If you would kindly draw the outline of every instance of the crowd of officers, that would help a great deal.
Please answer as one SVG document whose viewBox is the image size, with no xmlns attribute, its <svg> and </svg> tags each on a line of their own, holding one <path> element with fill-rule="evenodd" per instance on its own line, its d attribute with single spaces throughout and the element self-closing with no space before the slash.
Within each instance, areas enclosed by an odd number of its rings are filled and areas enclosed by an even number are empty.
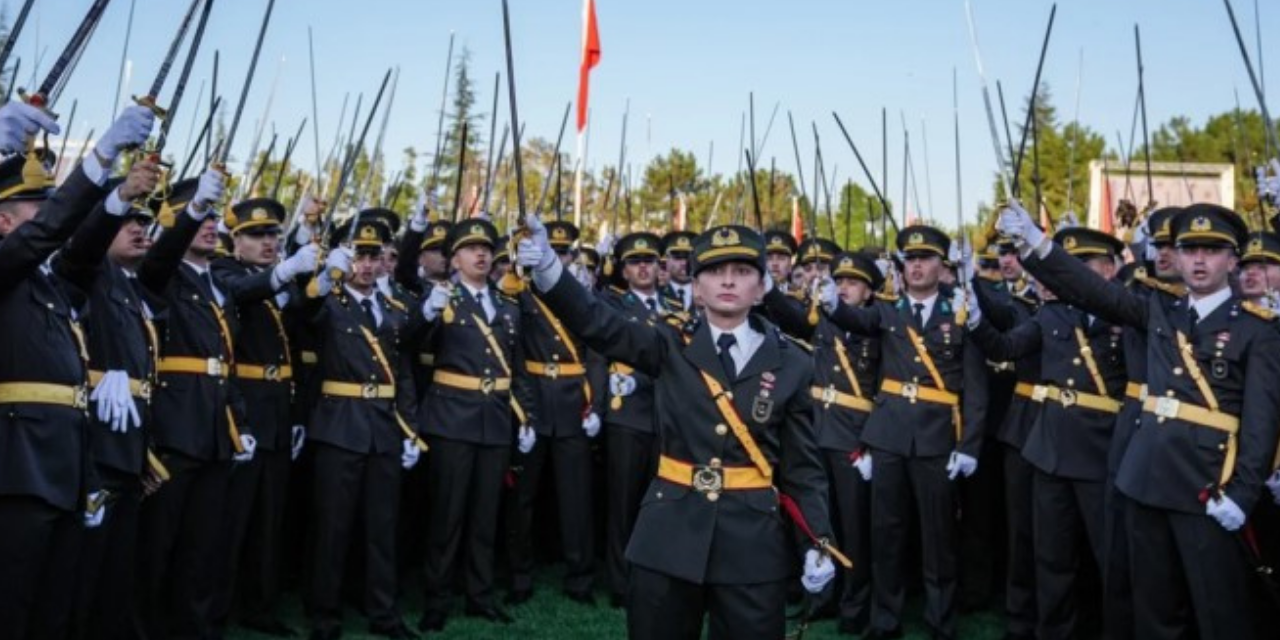
<svg viewBox="0 0 1280 640">
<path fill-rule="evenodd" d="M 1277 553 L 1280 339 L 1273 310 L 1280 281 L 1280 235 L 1248 229 L 1235 212 L 1212 204 L 1157 209 L 1147 214 L 1129 242 L 1077 225 L 1048 236 L 1013 202 L 975 256 L 929 225 L 903 227 L 892 249 L 842 250 L 833 241 L 728 225 L 702 232 L 631 232 L 589 249 L 572 223 L 528 218 L 512 243 L 484 216 L 446 222 L 426 197 L 407 214 L 371 207 L 330 228 L 325 203 L 305 197 L 292 212 L 270 197 L 231 198 L 219 168 L 160 190 L 162 168 L 144 156 L 114 179 L 121 156 L 147 141 L 155 118 L 148 108 L 130 107 L 56 188 L 49 154 L 14 144 L 57 126 L 38 110 L 16 101 L 0 110 L 0 304 L 0 629 L 10 638 L 218 638 L 233 624 L 284 637 L 299 633 L 280 619 L 280 591 L 297 582 L 313 638 L 339 638 L 346 606 L 362 612 L 372 634 L 401 639 L 441 630 L 457 610 L 504 625 L 532 595 L 538 560 L 559 558 L 564 596 L 593 607 L 598 588 L 626 611 L 632 638 L 697 638 L 760 638 L 782 637 L 787 599 L 803 591 L 849 635 L 900 638 L 907 594 L 922 594 L 924 623 L 935 638 L 957 638 L 960 614 L 989 607 L 1003 614 L 1008 638 L 1264 638 L 1280 605 L 1265 569 Z M 415 630 L 404 622 L 397 603 L 421 590 L 425 601 Z"/>
</svg>

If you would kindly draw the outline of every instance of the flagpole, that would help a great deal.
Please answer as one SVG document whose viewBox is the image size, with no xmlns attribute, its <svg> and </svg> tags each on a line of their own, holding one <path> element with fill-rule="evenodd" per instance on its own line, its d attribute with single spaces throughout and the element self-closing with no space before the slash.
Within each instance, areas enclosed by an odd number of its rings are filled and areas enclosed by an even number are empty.
<svg viewBox="0 0 1280 640">
<path fill-rule="evenodd" d="M 578 229 L 582 230 L 582 209 L 581 205 L 582 195 L 582 181 L 584 146 L 584 135 L 586 127 L 578 132 L 574 184 L 574 224 Z M 589 120 L 587 126 L 590 127 Z"/>
</svg>

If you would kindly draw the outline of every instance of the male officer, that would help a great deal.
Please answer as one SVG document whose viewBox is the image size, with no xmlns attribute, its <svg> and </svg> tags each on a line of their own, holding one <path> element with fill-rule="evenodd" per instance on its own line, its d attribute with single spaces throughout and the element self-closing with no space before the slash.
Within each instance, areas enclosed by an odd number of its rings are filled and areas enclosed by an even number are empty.
<svg viewBox="0 0 1280 640">
<path fill-rule="evenodd" d="M 1261 636 L 1250 607 L 1249 567 L 1237 533 L 1254 507 L 1272 464 L 1280 421 L 1280 389 L 1274 383 L 1280 372 L 1280 339 L 1272 313 L 1237 297 L 1227 281 L 1247 236 L 1247 228 L 1235 212 L 1217 205 L 1195 204 L 1185 208 L 1171 219 L 1171 234 L 1187 295 L 1167 304 L 1158 297 L 1141 297 L 1114 283 L 1107 283 L 1046 239 L 1015 202 L 1002 211 L 999 225 L 1006 234 L 1019 239 L 1028 270 L 1063 298 L 1108 321 L 1125 324 L 1147 334 L 1147 391 L 1139 426 L 1125 452 L 1117 477 L 1117 488 L 1129 499 L 1127 520 L 1131 555 L 1136 631 L 1138 638 L 1211 637 L 1252 638 Z"/>
<path fill-rule="evenodd" d="M 985 421 L 986 394 L 985 357 L 969 340 L 963 321 L 964 290 L 944 288 L 939 283 L 951 240 L 933 227 L 917 225 L 903 228 L 896 241 L 904 257 L 904 295 L 893 301 L 878 301 L 870 307 L 837 306 L 834 284 L 826 280 L 819 293 L 835 324 L 856 334 L 880 336 L 882 380 L 874 409 L 861 435 L 872 467 L 872 531 L 874 600 L 871 637 L 899 637 L 905 596 L 906 538 L 913 505 L 918 515 L 922 541 L 926 621 L 935 637 L 956 637 L 957 524 L 954 479 L 976 471 Z"/>
</svg>

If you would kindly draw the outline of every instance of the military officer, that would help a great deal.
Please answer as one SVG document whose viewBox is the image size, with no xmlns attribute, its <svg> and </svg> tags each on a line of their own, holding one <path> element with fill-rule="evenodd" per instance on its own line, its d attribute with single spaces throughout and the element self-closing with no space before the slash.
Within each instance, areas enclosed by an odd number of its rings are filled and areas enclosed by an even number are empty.
<svg viewBox="0 0 1280 640">
<path fill-rule="evenodd" d="M 275 635 L 289 635 L 292 631 L 274 615 L 280 588 L 280 557 L 283 551 L 282 526 L 291 460 L 305 439 L 305 426 L 292 423 L 291 405 L 294 400 L 294 367 L 282 309 L 301 292 L 289 289 L 295 279 L 314 274 L 319 245 L 307 242 L 286 260 L 280 260 L 280 238 L 285 209 L 278 201 L 266 197 L 246 199 L 232 206 L 225 220 L 234 244 L 234 256 L 215 260 L 211 269 L 237 305 L 240 330 L 236 342 L 234 378 L 244 398 L 247 421 L 253 425 L 257 446 L 253 460 L 237 466 L 231 477 L 226 521 L 228 549 L 216 615 L 225 620 L 239 597 L 243 626 Z"/>
<path fill-rule="evenodd" d="M 536 500 L 544 471 L 551 467 L 565 569 L 563 591 L 570 599 L 586 604 L 594 603 L 591 592 L 594 569 L 594 527 L 591 473 L 591 441 L 601 429 L 601 421 L 591 402 L 597 390 L 592 389 L 588 375 L 588 354 L 585 347 L 568 333 L 561 319 L 536 297 L 522 291 L 520 301 L 525 371 L 537 396 L 538 418 L 536 424 L 538 439 L 531 450 L 514 455 L 515 491 L 506 511 L 508 558 L 512 575 L 507 604 L 521 604 L 531 597 L 533 585 L 533 530 Z M 552 248 L 566 269 L 574 262 L 572 245 L 578 240 L 579 230 L 570 222 L 552 221 L 547 226 Z"/>
<path fill-rule="evenodd" d="M 1256 502 L 1272 464 L 1280 421 L 1280 390 L 1274 384 L 1280 365 L 1274 314 L 1238 297 L 1227 282 L 1248 232 L 1238 214 L 1217 205 L 1193 204 L 1175 215 L 1169 225 L 1187 295 L 1167 304 L 1157 296 L 1137 296 L 1118 284 L 1107 283 L 1057 248 L 1029 223 L 1031 217 L 1014 203 L 1001 212 L 1000 224 L 1005 233 L 1020 239 L 1027 269 L 1058 295 L 1107 321 L 1121 323 L 1147 334 L 1147 391 L 1140 423 L 1124 454 L 1117 475 L 1117 488 L 1129 499 L 1127 520 L 1132 569 L 1136 638 L 1167 638 L 1188 636 L 1245 638 L 1262 637 L 1250 610 L 1249 565 L 1237 535 Z"/>
<path fill-rule="evenodd" d="M 645 490 L 657 469 L 657 453 L 654 383 L 652 378 L 623 362 L 614 360 L 608 363 L 608 393 L 598 394 L 595 400 L 596 412 L 603 416 L 606 445 L 606 552 L 607 578 L 612 604 L 621 607 L 625 602 L 629 569 L 625 553 Z M 614 262 L 626 287 L 611 287 L 600 294 L 602 300 L 634 322 L 655 324 L 674 309 L 657 293 L 656 272 L 661 240 L 654 233 L 634 232 L 620 238 L 614 248 Z"/>
<path fill-rule="evenodd" d="M 1121 327 L 1102 321 L 1065 302 L 1051 299 L 1031 319 L 1004 333 L 980 321 L 980 313 L 970 314 L 973 338 L 990 357 L 999 360 L 1015 360 L 1033 351 L 1041 351 L 1041 384 L 1034 386 L 1030 399 L 1043 407 L 1030 429 L 1021 453 L 1034 468 L 1032 481 L 1036 600 L 1038 613 L 1037 638 L 1071 638 L 1077 636 L 1077 567 L 1087 564 L 1078 553 L 1080 538 L 1087 540 L 1096 567 L 1104 560 L 1103 530 L 1108 454 L 1115 418 L 1121 408 L 1126 379 Z M 1053 238 L 1068 254 L 1080 259 L 1095 273 L 1109 281 L 1115 277 L 1124 243 L 1110 235 L 1081 226 L 1061 229 Z"/>
<path fill-rule="evenodd" d="M 797 247 L 794 237 L 784 231 L 770 230 L 763 233 L 766 250 L 766 263 L 768 271 L 774 283 L 785 288 L 789 284 L 792 264 Z"/>
<path fill-rule="evenodd" d="M 815 404 L 814 421 L 831 491 L 831 505 L 836 515 L 837 533 L 853 560 L 854 568 L 845 574 L 839 599 L 839 631 L 860 636 L 869 627 L 871 584 L 870 476 L 860 434 L 873 407 L 872 394 L 879 382 L 881 352 L 878 337 L 849 334 L 835 325 L 825 314 L 819 315 L 817 325 L 811 324 L 806 308 L 798 308 L 790 297 L 775 288 L 764 296 L 765 307 L 789 335 L 811 342 L 815 376 L 810 392 Z M 870 305 L 883 284 L 883 277 L 877 268 L 873 257 L 864 253 L 840 253 L 835 257 L 833 275 L 842 303 L 858 307 Z"/>
<path fill-rule="evenodd" d="M 906 528 L 913 505 L 918 515 L 922 539 L 926 621 L 935 637 L 952 638 L 956 635 L 957 532 L 955 478 L 971 476 L 977 467 L 985 421 L 986 394 L 985 357 L 970 341 L 963 322 L 964 290 L 940 287 L 939 280 L 950 245 L 949 237 L 935 228 L 917 225 L 902 228 L 896 243 L 904 257 L 903 296 L 864 307 L 837 304 L 834 284 L 826 280 L 819 293 L 837 326 L 857 334 L 881 338 L 881 381 L 874 408 L 863 430 L 862 439 L 872 479 L 873 606 L 870 637 L 897 637 L 901 632 L 901 618 L 905 597 Z"/>
<path fill-rule="evenodd" d="M 688 231 L 670 231 L 662 237 L 665 263 L 666 282 L 660 285 L 663 297 L 668 298 L 679 304 L 681 310 L 692 312 L 697 302 L 693 295 L 693 287 L 691 278 L 690 261 L 693 241 L 697 235 Z"/>
<path fill-rule="evenodd" d="M 311 577 L 305 598 L 315 638 L 338 638 L 341 631 L 341 591 L 345 562 L 353 541 L 361 540 L 364 575 L 363 609 L 373 634 L 393 638 L 417 637 L 404 624 L 396 607 L 396 532 L 402 469 L 414 468 L 425 445 L 400 408 L 417 406 L 411 375 L 401 364 L 400 355 L 414 329 L 409 309 L 377 290 L 376 281 L 381 265 L 381 251 L 390 238 L 388 225 L 363 211 L 355 217 L 350 247 L 342 246 L 331 251 L 318 278 L 318 297 L 308 301 L 309 315 L 320 336 L 320 397 L 307 436 L 315 467 L 312 507 Z M 356 524 L 364 528 L 360 535 L 353 535 Z"/>
<path fill-rule="evenodd" d="M 546 229 L 534 215 L 525 222 L 530 234 L 519 246 L 518 262 L 534 270 L 533 281 L 541 298 L 587 345 L 613 360 L 620 360 L 654 378 L 660 449 L 657 477 L 646 491 L 626 556 L 632 564 L 628 597 L 628 631 L 631 638 L 699 638 L 708 614 L 711 638 L 775 638 L 784 635 L 786 582 L 795 567 L 782 510 L 794 509 L 814 545 L 805 554 L 804 584 L 811 592 L 821 590 L 834 576 L 825 479 L 812 425 L 812 366 L 806 354 L 750 310 L 764 294 L 764 245 L 759 233 L 741 226 L 718 226 L 698 236 L 692 246 L 693 296 L 705 306 L 705 321 L 662 323 L 633 322 L 584 290 L 564 269 L 549 246 Z"/>
<path fill-rule="evenodd" d="M 457 273 L 457 282 L 434 285 L 422 306 L 422 314 L 428 322 L 422 347 L 435 354 L 432 382 L 420 406 L 418 420 L 431 447 L 427 462 L 428 531 L 424 590 L 427 603 L 418 627 L 424 631 L 442 630 L 448 618 L 448 595 L 456 569 L 461 568 L 467 614 L 506 624 L 513 619 L 493 600 L 495 549 L 503 478 L 508 468 L 512 443 L 527 454 L 536 442 L 537 401 L 530 376 L 515 374 L 525 370 L 520 302 L 495 290 L 488 281 L 497 234 L 490 222 L 472 218 L 451 227 L 442 247 Z"/>
<path fill-rule="evenodd" d="M 0 565 L 5 566 L 5 578 L 0 585 L 0 623 L 6 635 L 19 639 L 65 636 L 74 598 L 79 534 L 84 524 L 101 525 L 103 493 L 89 466 L 89 445 L 86 440 L 88 398 L 88 356 L 80 322 L 86 292 L 77 291 L 45 265 L 46 259 L 62 246 L 102 199 L 111 198 L 107 214 L 121 217 L 128 210 L 118 189 L 109 193 L 105 187 L 116 159 L 125 147 L 142 143 L 150 133 L 153 117 L 128 108 L 55 192 L 48 163 L 52 155 L 38 151 L 21 153 L 24 143 L 42 131 L 58 133 L 58 127 L 46 112 L 15 100 L 0 108 L 0 150 L 14 154 L 0 164 L 0 315 L 6 328 L 0 332 L 0 432 Z M 113 237 L 109 234 L 92 239 L 98 255 Z M 127 387 L 110 401 L 128 403 Z"/>
</svg>

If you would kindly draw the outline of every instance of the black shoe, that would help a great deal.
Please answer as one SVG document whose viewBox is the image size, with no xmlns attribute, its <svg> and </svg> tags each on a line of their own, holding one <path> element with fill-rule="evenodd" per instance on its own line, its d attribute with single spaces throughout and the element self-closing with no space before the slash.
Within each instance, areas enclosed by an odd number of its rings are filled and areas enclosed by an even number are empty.
<svg viewBox="0 0 1280 640">
<path fill-rule="evenodd" d="M 878 629 L 872 629 L 864 636 L 864 640 L 885 640 L 898 639 L 903 637 L 903 632 L 900 626 L 890 630 Z"/>
<path fill-rule="evenodd" d="M 565 596 L 571 600 L 589 607 L 594 607 L 596 603 L 594 596 L 590 591 L 575 591 L 565 590 Z"/>
<path fill-rule="evenodd" d="M 838 633 L 842 635 L 852 635 L 861 636 L 866 633 L 868 625 L 867 621 L 854 618 L 841 618 L 838 623 L 837 628 Z"/>
<path fill-rule="evenodd" d="M 509 592 L 503 601 L 510 606 L 516 606 L 524 603 L 530 600 L 532 596 L 532 589 L 517 589 Z"/>
<path fill-rule="evenodd" d="M 419 621 L 418 626 L 419 631 L 426 632 L 443 630 L 447 617 L 443 611 L 428 609 L 423 614 Z"/>
<path fill-rule="evenodd" d="M 268 616 L 260 616 L 246 619 L 241 622 L 240 626 L 260 633 L 276 637 L 295 637 L 299 634 L 296 630 L 290 627 L 277 618 Z"/>
<path fill-rule="evenodd" d="M 469 603 L 466 607 L 465 612 L 468 616 L 481 618 L 493 622 L 503 624 L 510 624 L 515 621 L 510 615 L 500 608 L 495 605 L 482 605 Z"/>
<path fill-rule="evenodd" d="M 416 640 L 419 636 L 409 629 L 403 622 L 396 621 L 388 624 L 372 624 L 370 627 L 370 633 L 376 636 L 388 638 L 395 640 Z"/>
</svg>

